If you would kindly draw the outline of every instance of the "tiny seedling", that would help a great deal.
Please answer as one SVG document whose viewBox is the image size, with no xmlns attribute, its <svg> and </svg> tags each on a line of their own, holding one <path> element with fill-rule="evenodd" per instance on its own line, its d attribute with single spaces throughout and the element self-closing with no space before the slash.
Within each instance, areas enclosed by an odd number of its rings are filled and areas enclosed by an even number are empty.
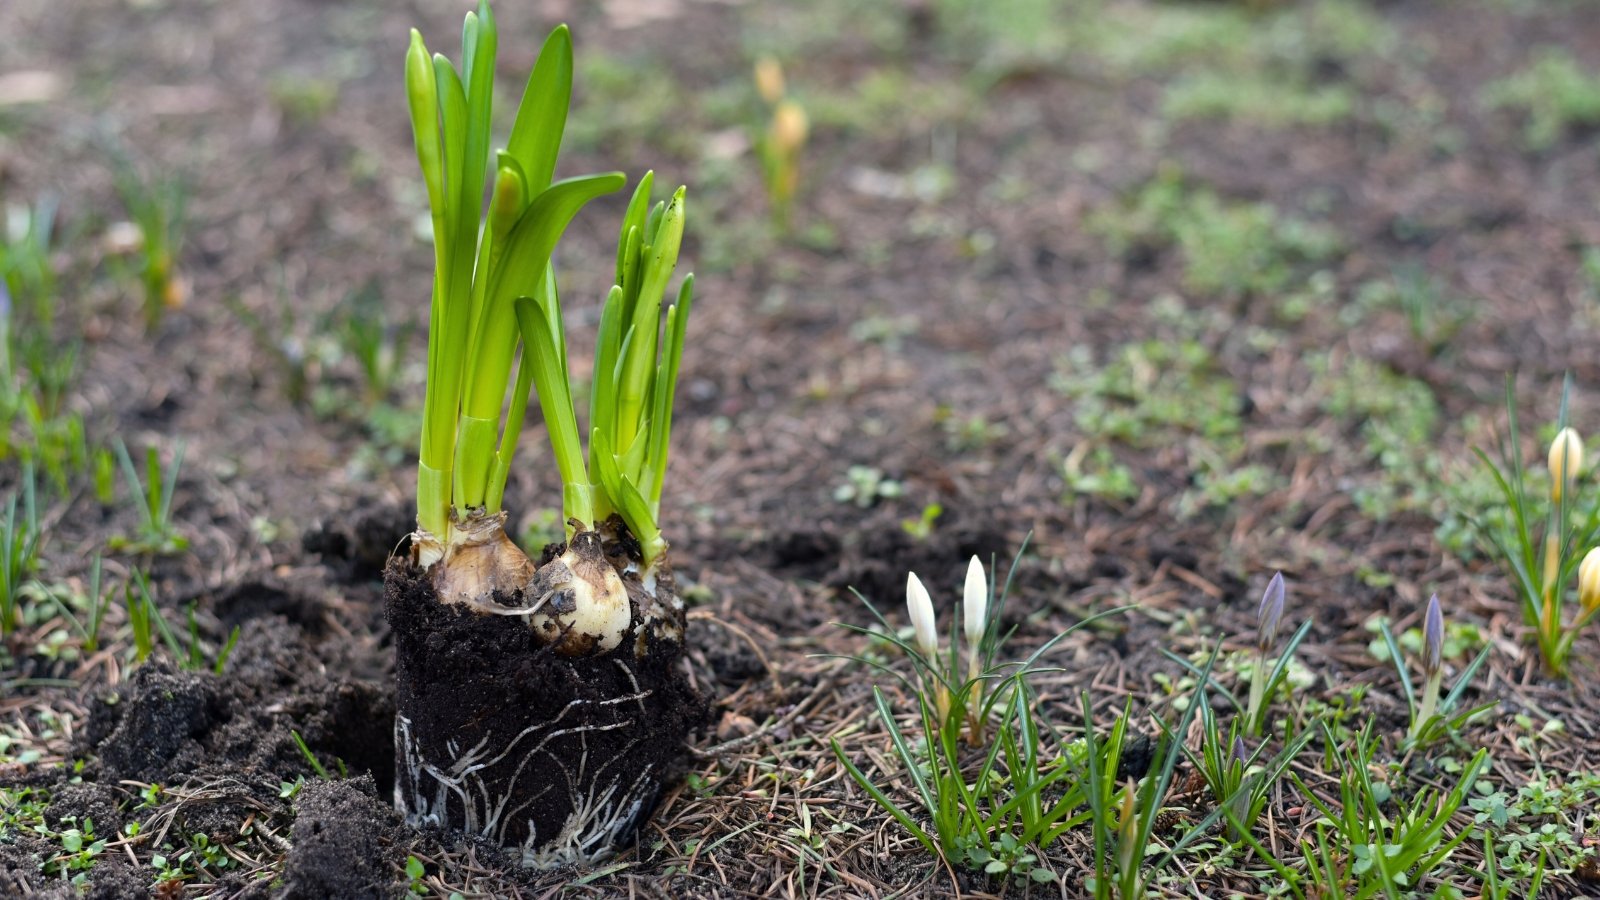
<svg viewBox="0 0 1600 900">
<path fill-rule="evenodd" d="M 291 730 L 291 735 L 296 745 L 317 776 L 327 780 L 332 780 L 333 776 L 322 762 L 316 757 L 297 730 Z M 348 772 L 342 759 L 335 757 L 334 762 L 341 778 L 348 778 Z"/>
<path fill-rule="evenodd" d="M 1499 438 L 1496 462 L 1480 449 L 1475 451 L 1492 478 L 1511 517 L 1510 523 L 1499 528 L 1481 521 L 1473 522 L 1480 542 L 1498 557 L 1520 600 L 1525 624 L 1534 629 L 1537 645 L 1547 670 L 1553 675 L 1566 676 L 1575 637 L 1600 613 L 1600 603 L 1566 613 L 1584 551 L 1600 541 L 1600 491 L 1577 489 L 1584 465 L 1582 442 L 1575 431 L 1567 426 L 1571 377 L 1564 381 L 1556 434 L 1549 453 L 1549 501 L 1540 512 L 1516 441 L 1519 430 L 1513 379 L 1506 379 L 1508 433 Z"/>
<path fill-rule="evenodd" d="M 131 494 L 135 498 L 140 518 L 139 530 L 132 536 L 115 536 L 108 542 L 111 550 L 144 555 L 171 555 L 183 552 L 188 548 L 188 539 L 179 533 L 171 517 L 173 499 L 186 446 L 179 441 L 171 466 L 163 467 L 157 448 L 147 448 L 145 463 L 145 474 L 142 480 L 124 443 L 119 439 L 117 443 L 118 460 Z"/>
<path fill-rule="evenodd" d="M 404 360 L 404 352 L 416 327 L 415 321 L 409 318 L 398 325 L 388 319 L 379 287 L 374 280 L 357 291 L 342 304 L 344 315 L 334 324 L 340 346 L 357 360 L 363 377 L 362 399 L 369 410 L 387 402 Z"/>
<path fill-rule="evenodd" d="M 1538 151 L 1552 148 L 1572 127 L 1600 124 L 1600 92 L 1594 91 L 1595 73 L 1586 70 L 1568 50 L 1546 47 L 1529 66 L 1507 78 L 1490 84 L 1484 90 L 1484 98 L 1491 107 L 1517 110 L 1524 115 L 1523 138 L 1528 149 Z"/>
<path fill-rule="evenodd" d="M 843 503 L 850 502 L 864 509 L 876 505 L 879 500 L 898 498 L 904 494 L 904 485 L 900 481 L 886 477 L 882 471 L 874 467 L 853 464 L 846 472 L 846 481 L 836 487 L 833 496 L 836 501 Z"/>
<path fill-rule="evenodd" d="M 901 527 L 908 535 L 917 540 L 924 541 L 928 539 L 932 533 L 937 520 L 943 512 L 943 506 L 937 502 L 925 505 L 919 517 L 902 519 Z"/>
</svg>

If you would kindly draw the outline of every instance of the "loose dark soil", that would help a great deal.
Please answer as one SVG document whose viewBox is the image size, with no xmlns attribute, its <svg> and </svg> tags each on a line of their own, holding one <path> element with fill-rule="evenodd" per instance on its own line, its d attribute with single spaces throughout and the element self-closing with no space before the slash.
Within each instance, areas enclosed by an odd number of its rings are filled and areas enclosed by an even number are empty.
<svg viewBox="0 0 1600 900">
<path fill-rule="evenodd" d="M 1185 672 L 1161 653 L 1247 652 L 1257 598 L 1274 570 L 1290 578 L 1289 622 L 1314 619 L 1292 710 L 1365 694 L 1354 717 L 1379 729 L 1399 788 L 1436 785 L 1458 746 L 1402 758 L 1405 700 L 1394 671 L 1369 651 L 1375 615 L 1411 629 L 1431 592 L 1493 652 L 1465 701 L 1500 703 L 1462 742 L 1491 749 L 1496 790 L 1600 768 L 1600 639 L 1582 636 L 1570 682 L 1543 675 L 1505 575 L 1447 544 L 1474 492 L 1472 448 L 1493 441 L 1506 373 L 1515 371 L 1528 458 L 1544 458 L 1532 424 L 1554 421 L 1563 373 L 1575 376 L 1573 419 L 1590 436 L 1600 418 L 1600 208 L 1600 133 L 1580 122 L 1530 147 L 1527 112 L 1490 104 L 1488 89 L 1557 47 L 1587 73 L 1600 72 L 1600 17 L 1586 0 L 1224 3 L 1114 0 L 1102 4 L 1009 3 L 1002 23 L 961 2 L 500 1 L 501 73 L 511 98 L 554 22 L 572 24 L 580 70 L 562 175 L 617 168 L 691 186 L 685 264 L 698 278 L 662 517 L 690 614 L 683 661 L 646 677 L 710 696 L 710 726 L 629 847 L 595 870 L 531 874 L 497 846 L 395 821 L 393 729 L 408 654 L 497 728 L 573 671 L 530 652 L 516 622 L 454 620 L 414 589 L 387 600 L 417 606 L 428 628 L 393 634 L 385 616 L 384 565 L 410 528 L 424 335 L 432 257 L 413 225 L 424 212 L 399 70 L 410 26 L 451 54 L 465 3 L 0 0 L 0 84 L 55 94 L 47 104 L 0 96 L 0 207 L 58 198 L 55 347 L 77 347 L 81 364 L 62 407 L 82 414 L 91 446 L 187 447 L 172 514 L 189 550 L 166 557 L 108 553 L 108 585 L 140 568 L 182 638 L 192 608 L 206 663 L 184 671 L 164 648 L 136 666 L 119 603 L 94 654 L 53 604 L 35 603 L 0 657 L 0 811 L 0 897 L 403 897 L 409 857 L 426 897 L 1078 896 L 1089 864 L 1086 835 L 1072 834 L 1041 860 L 1059 879 L 1041 887 L 945 869 L 853 785 L 833 756 L 832 741 L 903 802 L 913 794 L 872 710 L 873 685 L 908 711 L 900 685 L 842 657 L 865 654 L 905 672 L 905 659 L 832 623 L 872 624 L 853 586 L 899 627 L 906 571 L 917 571 L 948 618 L 970 553 L 1005 563 L 1031 534 L 1005 619 L 1022 654 L 1098 610 L 1134 606 L 1060 642 L 1038 684 L 1041 711 L 1070 729 L 1085 691 L 1103 728 L 1131 701 L 1140 731 L 1153 735 Z M 1230 290 L 1198 288 L 1183 240 L 1147 229 L 1119 245 L 1106 229 L 1175 172 L 1189 189 L 1178 208 L 1270 206 L 1278 216 L 1251 244 L 1327 229 L 1327 255 L 1247 255 L 1246 276 L 1284 266 L 1282 287 Z M 126 213 L 113 184 L 118 159 L 186 181 L 185 304 L 147 334 L 136 284 L 102 239 Z M 43 584 L 82 589 L 91 556 L 139 527 L 129 490 L 102 506 L 86 473 L 42 492 Z M 813 120 L 791 234 L 772 234 L 752 142 L 768 116 L 747 74 L 770 51 Z M 1349 114 L 1295 125 L 1250 109 L 1182 119 L 1170 93 L 1218 74 L 1344 93 Z M 612 264 L 619 200 L 580 215 L 558 259 L 579 379 Z M 530 422 L 507 493 L 515 536 L 546 541 L 561 493 L 539 424 Z M 403 362 L 376 404 L 338 327 L 371 284 Z M 1170 868 L 1164 896 L 1261 896 L 1262 868 L 1239 858 Z M 1315 816 L 1287 787 L 1269 799 L 1267 845 L 1291 849 Z M 1182 413 L 1176 426 L 1090 427 L 1096 402 L 1124 413 L 1150 394 Z M 81 869 L 68 870 L 59 833 L 91 819 L 105 847 Z M 900 487 L 863 505 L 835 498 L 856 465 Z M 1390 288 L 1408 270 L 1430 279 L 1419 328 Z M 1483 848 L 1468 840 L 1452 858 L 1452 879 L 1470 897 Z M 1545 897 L 1600 895 L 1582 869 L 1549 878 Z M 1201 363 L 1142 365 L 1150 348 L 1186 347 Z M 1082 389 L 1083 373 L 1129 360 L 1120 382 Z M 0 454 L 0 499 L 23 478 L 17 456 Z M 1563 822 L 1575 844 L 1595 840 L 1593 815 Z M 1219 51 L 1212 26 L 1231 14 L 1247 17 Z M 241 637 L 219 676 L 209 668 L 235 626 Z M 1203 264 L 1240 248 L 1201 240 Z M 1332 797 L 1331 773 L 1305 770 L 1308 784 Z M 1103 488 L 1114 464 L 1128 477 L 1125 491 Z"/>
</svg>

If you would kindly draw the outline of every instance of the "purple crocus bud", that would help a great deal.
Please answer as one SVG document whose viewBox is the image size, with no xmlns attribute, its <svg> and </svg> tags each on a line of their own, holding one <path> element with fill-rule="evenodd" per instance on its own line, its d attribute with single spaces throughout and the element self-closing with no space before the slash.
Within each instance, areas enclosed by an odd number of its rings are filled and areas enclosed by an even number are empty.
<svg viewBox="0 0 1600 900">
<path fill-rule="evenodd" d="M 1285 582 L 1282 573 L 1278 571 L 1270 581 L 1262 597 L 1258 610 L 1258 648 L 1263 654 L 1270 650 L 1276 639 L 1284 609 L 1286 594 Z"/>
<path fill-rule="evenodd" d="M 1231 750 L 1231 761 L 1242 767 L 1247 763 L 1247 753 L 1245 745 L 1241 736 L 1235 735 Z"/>
<path fill-rule="evenodd" d="M 1439 599 L 1436 593 L 1430 597 L 1425 616 L 1423 634 L 1424 638 L 1423 665 L 1425 673 L 1430 676 L 1439 671 L 1442 665 L 1442 656 L 1444 633 L 1444 627 Z"/>
</svg>

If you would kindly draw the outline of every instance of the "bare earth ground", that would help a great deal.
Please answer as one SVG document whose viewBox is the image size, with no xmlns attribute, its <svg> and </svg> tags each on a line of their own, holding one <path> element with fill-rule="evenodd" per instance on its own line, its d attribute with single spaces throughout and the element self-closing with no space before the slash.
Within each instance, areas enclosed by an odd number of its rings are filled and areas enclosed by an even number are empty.
<svg viewBox="0 0 1600 900">
<path fill-rule="evenodd" d="M 402 895 L 413 855 L 427 896 L 807 896 L 1080 895 L 1088 840 L 1068 837 L 1043 861 L 1058 879 L 1032 886 L 946 871 L 848 781 L 827 746 L 835 736 L 863 767 L 903 789 L 861 666 L 830 657 L 869 649 L 832 622 L 868 620 L 850 585 L 897 614 L 906 571 L 917 570 L 948 611 L 969 554 L 1006 559 L 1033 533 L 1012 606 L 1024 650 L 1099 608 L 1136 607 L 1059 645 L 1039 689 L 1064 723 L 1085 689 L 1107 725 L 1130 697 L 1141 724 L 1168 713 L 1179 667 L 1161 655 L 1250 646 L 1255 601 L 1275 569 L 1290 578 L 1290 620 L 1315 619 L 1300 657 L 1311 676 L 1282 710 L 1351 696 L 1392 740 L 1406 723 L 1395 672 L 1369 652 L 1373 615 L 1411 629 L 1430 591 L 1470 630 L 1453 672 L 1485 641 L 1495 649 L 1467 697 L 1500 705 L 1462 737 L 1493 752 L 1492 780 L 1506 788 L 1597 772 L 1596 635 L 1581 638 L 1571 681 L 1544 678 L 1507 581 L 1462 538 L 1461 517 L 1485 509 L 1483 483 L 1468 452 L 1503 426 L 1502 377 L 1514 370 L 1525 423 L 1554 421 L 1563 372 L 1575 377 L 1573 420 L 1591 436 L 1600 410 L 1600 254 L 1586 277 L 1583 254 L 1600 242 L 1600 113 L 1531 147 L 1526 112 L 1485 98 L 1551 46 L 1600 73 L 1600 8 L 1593 3 L 1292 3 L 1253 12 L 1223 3 L 1010 4 L 987 19 L 965 3 L 502 2 L 501 79 L 518 85 L 550 25 L 572 23 L 580 69 L 565 174 L 611 167 L 691 186 L 689 262 L 699 277 L 664 522 L 694 607 L 691 666 L 715 701 L 714 724 L 637 846 L 596 872 L 524 874 L 493 850 L 402 827 L 389 813 L 392 708 L 378 566 L 407 527 L 424 336 L 409 332 L 397 383 L 376 404 L 363 401 L 358 367 L 323 324 L 371 282 L 392 326 L 424 319 L 432 259 L 413 227 L 425 204 L 412 153 L 399 67 L 410 25 L 451 53 L 463 3 L 8 0 L 0 8 L 0 73 L 47 72 L 60 92 L 50 104 L 0 105 L 0 196 L 8 205 L 60 198 L 58 331 L 81 342 L 81 372 L 68 397 L 96 446 L 187 448 L 174 508 L 188 551 L 159 559 L 110 554 L 111 580 L 144 566 L 170 622 L 190 606 L 212 652 L 238 624 L 241 637 L 220 677 L 156 663 L 132 669 L 121 605 L 108 614 L 111 647 L 87 654 L 51 606 L 35 612 L 1 660 L 0 776 L 14 827 L 0 839 L 0 894 L 88 895 L 193 897 Z M 108 225 L 127 216 L 113 186 L 112 156 L 185 182 L 187 303 L 146 334 L 135 285 L 99 249 Z M 773 236 L 750 139 L 765 119 L 747 73 L 761 52 L 777 53 L 813 124 L 792 236 Z M 90 555 L 137 523 L 127 490 L 103 507 L 85 481 L 45 497 L 44 583 L 81 581 Z M 619 201 L 582 214 L 558 260 L 581 348 L 608 278 Z M 1256 896 L 1270 879 L 1260 864 L 1210 842 L 1156 878 L 1164 896 Z M 560 487 L 531 426 L 507 503 L 527 523 L 545 523 Z M 64 816 L 89 817 L 109 846 L 86 868 L 54 874 Z M 1268 805 L 1268 846 L 1291 848 L 1310 814 L 1286 783 Z M 867 506 L 835 499 L 852 466 L 869 466 L 904 489 Z M 1474 896 L 1482 841 L 1467 841 L 1439 877 Z M 1600 895 L 1570 856 L 1544 896 Z M 1409 277 L 1429 286 L 1419 326 L 1394 296 Z M 1575 845 L 1597 833 L 1592 785 L 1577 802 Z M 291 733 L 353 779 L 318 780 Z M 1170 210 L 1220 209 L 1223 216 L 1169 231 Z M 275 347 L 304 349 L 305 398 Z M 903 525 L 937 502 L 943 510 L 925 536 Z M 1433 761 L 1412 760 L 1406 790 L 1434 780 Z M 0 488 L 15 490 L 21 466 L 2 460 Z M 1237 87 L 1295 83 L 1289 99 Z"/>
</svg>

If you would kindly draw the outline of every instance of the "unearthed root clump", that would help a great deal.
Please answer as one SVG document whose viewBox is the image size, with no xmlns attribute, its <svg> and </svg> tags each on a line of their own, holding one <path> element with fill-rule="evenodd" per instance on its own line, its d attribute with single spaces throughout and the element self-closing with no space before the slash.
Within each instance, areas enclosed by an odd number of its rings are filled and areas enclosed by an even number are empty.
<svg viewBox="0 0 1600 900">
<path fill-rule="evenodd" d="M 652 811 L 689 733 L 703 722 L 706 707 L 679 666 L 682 643 L 657 636 L 635 605 L 625 639 L 609 650 L 571 656 L 521 615 L 493 615 L 473 605 L 440 603 L 431 576 L 398 556 L 386 572 L 386 609 L 395 634 L 397 691 L 395 803 L 413 824 L 454 827 L 521 852 L 523 864 L 536 867 L 594 862 L 609 855 Z M 656 601 L 674 602 L 671 574 L 656 578 Z M 510 610 L 524 607 L 523 594 L 494 596 Z M 560 564 L 556 546 L 547 550 L 541 571 Z"/>
</svg>

